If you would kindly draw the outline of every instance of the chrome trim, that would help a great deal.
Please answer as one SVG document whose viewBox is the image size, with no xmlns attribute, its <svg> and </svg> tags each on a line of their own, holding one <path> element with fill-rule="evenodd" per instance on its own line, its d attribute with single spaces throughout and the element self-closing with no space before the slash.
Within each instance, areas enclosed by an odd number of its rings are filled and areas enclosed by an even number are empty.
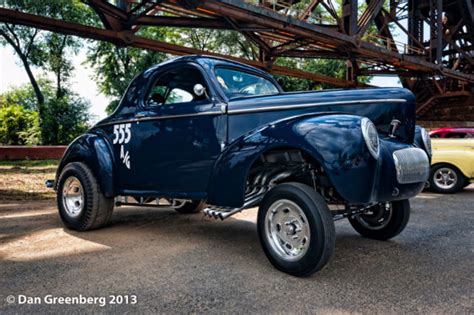
<svg viewBox="0 0 474 315">
<path fill-rule="evenodd" d="M 380 141 L 378 135 L 377 129 L 373 123 L 369 118 L 363 117 L 360 121 L 362 134 L 367 147 L 371 155 L 376 159 L 378 159 L 380 154 Z M 376 137 L 376 144 L 372 144 L 370 136 L 370 132 L 369 128 L 372 128 L 372 130 Z"/>
<path fill-rule="evenodd" d="M 404 99 L 372 99 L 368 100 L 344 101 L 323 102 L 306 104 L 296 105 L 272 106 L 255 108 L 243 109 L 229 109 L 227 114 L 236 114 L 257 112 L 276 111 L 280 110 L 308 108 L 316 106 L 337 105 L 365 104 L 376 103 L 404 103 L 408 102 Z"/>
<path fill-rule="evenodd" d="M 429 156 L 432 156 L 432 148 L 431 139 L 428 132 L 427 132 L 425 128 L 421 128 L 421 132 L 423 144 L 425 148 L 425 149 Z"/>
<path fill-rule="evenodd" d="M 100 124 L 95 126 L 96 127 L 101 127 L 111 125 L 126 123 L 132 123 L 137 122 L 137 123 L 146 121 L 161 120 L 168 119 L 183 118 L 199 116 L 214 116 L 221 115 L 223 114 L 220 110 L 218 111 L 208 111 L 189 114 L 173 115 L 162 116 L 144 117 L 138 117 L 129 119 L 112 121 Z"/>
<path fill-rule="evenodd" d="M 439 188 L 443 190 L 447 190 L 451 189 L 457 185 L 458 181 L 458 176 L 454 170 L 449 167 L 442 167 L 435 171 L 432 178 L 435 185 Z"/>
<path fill-rule="evenodd" d="M 307 252 L 309 248 L 311 237 L 311 230 L 305 213 L 299 205 L 292 201 L 287 199 L 278 199 L 269 206 L 264 221 L 265 226 L 264 231 L 268 246 L 278 257 L 287 262 L 292 262 L 300 260 Z"/>
<path fill-rule="evenodd" d="M 424 182 L 428 181 L 429 173 L 429 160 L 427 155 L 425 151 L 421 149 L 417 148 L 408 148 L 395 151 L 392 156 L 394 161 L 398 183 L 402 184 L 406 184 Z"/>
<path fill-rule="evenodd" d="M 296 105 L 274 106 L 245 109 L 226 110 L 228 114 L 236 114 L 258 112 L 275 111 L 293 109 L 297 109 L 308 108 L 316 106 L 337 105 L 363 104 L 376 103 L 406 103 L 405 99 L 373 99 L 369 100 L 345 101 L 326 102 L 312 103 L 308 104 Z M 94 126 L 99 127 L 125 123 L 137 123 L 147 121 L 182 118 L 202 116 L 222 115 L 225 111 L 226 104 L 221 104 L 220 109 L 218 110 L 201 112 L 188 114 L 146 117 L 138 117 L 130 119 L 111 121 Z"/>
</svg>

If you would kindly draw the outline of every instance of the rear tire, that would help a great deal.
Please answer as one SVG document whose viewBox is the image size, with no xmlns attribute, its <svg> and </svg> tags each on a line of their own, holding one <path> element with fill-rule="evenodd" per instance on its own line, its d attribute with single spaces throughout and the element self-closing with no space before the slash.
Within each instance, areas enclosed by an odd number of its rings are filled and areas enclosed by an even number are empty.
<svg viewBox="0 0 474 315">
<path fill-rule="evenodd" d="M 465 184 L 465 176 L 455 167 L 449 164 L 439 164 L 432 167 L 430 171 L 429 184 L 430 182 L 430 189 L 438 193 L 442 193 L 449 194 L 457 192 L 463 189 Z"/>
<path fill-rule="evenodd" d="M 114 202 L 113 198 L 105 197 L 100 188 L 98 181 L 90 169 L 86 164 L 79 162 L 73 162 L 65 166 L 59 177 L 57 191 L 57 204 L 60 216 L 65 226 L 70 229 L 81 231 L 92 230 L 104 226 L 110 220 L 113 210 Z"/>
<path fill-rule="evenodd" d="M 390 208 L 387 210 L 384 204 L 377 205 L 369 209 L 369 213 L 355 215 L 354 217 L 349 217 L 349 221 L 353 228 L 364 237 L 379 240 L 387 240 L 394 237 L 402 232 L 408 223 L 410 215 L 410 204 L 408 199 L 404 200 L 391 202 Z"/>
<path fill-rule="evenodd" d="M 258 233 L 260 242 L 267 257 L 277 269 L 295 276 L 308 276 L 321 269 L 328 263 L 333 254 L 335 242 L 335 229 L 332 215 L 327 205 L 323 199 L 312 187 L 299 183 L 287 183 L 276 186 L 267 193 L 261 203 L 258 214 Z"/>
<path fill-rule="evenodd" d="M 200 200 L 194 200 L 190 202 L 186 202 L 185 204 L 178 208 L 175 208 L 176 211 L 181 214 L 192 214 L 200 212 L 203 208 L 205 203 Z"/>
</svg>

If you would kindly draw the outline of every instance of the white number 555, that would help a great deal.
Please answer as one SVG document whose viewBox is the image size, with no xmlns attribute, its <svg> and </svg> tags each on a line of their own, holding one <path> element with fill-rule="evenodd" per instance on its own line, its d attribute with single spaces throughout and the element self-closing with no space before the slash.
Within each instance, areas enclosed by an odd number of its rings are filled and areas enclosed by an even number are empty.
<svg viewBox="0 0 474 315">
<path fill-rule="evenodd" d="M 131 133 L 131 125 L 132 124 L 128 123 L 127 124 L 123 124 L 115 125 L 113 131 L 114 135 L 113 144 L 127 144 L 131 139 L 132 134 Z"/>
</svg>

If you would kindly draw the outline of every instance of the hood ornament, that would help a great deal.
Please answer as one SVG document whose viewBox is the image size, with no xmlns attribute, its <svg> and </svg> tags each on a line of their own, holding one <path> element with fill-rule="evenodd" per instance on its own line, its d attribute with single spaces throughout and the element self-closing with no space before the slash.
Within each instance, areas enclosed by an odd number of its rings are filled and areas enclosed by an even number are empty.
<svg viewBox="0 0 474 315">
<path fill-rule="evenodd" d="M 401 124 L 401 121 L 396 119 L 393 119 L 390 124 L 390 127 L 388 136 L 391 138 L 396 138 L 395 134 L 397 130 Z"/>
</svg>

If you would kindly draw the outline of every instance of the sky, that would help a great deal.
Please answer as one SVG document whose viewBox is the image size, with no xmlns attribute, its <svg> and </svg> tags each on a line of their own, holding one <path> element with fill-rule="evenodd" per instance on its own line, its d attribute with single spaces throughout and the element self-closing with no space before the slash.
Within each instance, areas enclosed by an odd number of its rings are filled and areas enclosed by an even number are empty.
<svg viewBox="0 0 474 315">
<path fill-rule="evenodd" d="M 97 86 L 92 69 L 84 64 L 86 57 L 87 49 L 82 49 L 73 60 L 74 70 L 70 80 L 70 85 L 73 90 L 86 99 L 90 101 L 91 105 L 90 111 L 92 115 L 92 122 L 106 117 L 105 109 L 110 101 L 106 96 L 100 93 Z M 19 59 L 14 53 L 13 49 L 8 46 L 0 47 L 0 94 L 14 87 L 29 83 L 28 77 Z M 384 87 L 401 86 L 398 77 L 380 76 L 373 79 L 370 84 L 377 86 Z M 34 74 L 37 76 L 43 72 L 38 69 L 33 69 Z"/>
<path fill-rule="evenodd" d="M 92 69 L 84 64 L 86 57 L 86 49 L 82 49 L 73 60 L 74 70 L 70 80 L 70 85 L 73 90 L 86 99 L 90 101 L 91 105 L 90 111 L 93 116 L 92 119 L 94 121 L 106 117 L 105 109 L 110 101 L 106 96 L 100 93 L 97 86 Z M 14 53 L 13 49 L 8 46 L 0 47 L 0 94 L 14 87 L 29 83 L 28 77 L 19 59 Z M 34 67 L 33 71 L 36 77 L 43 72 Z"/>
</svg>

